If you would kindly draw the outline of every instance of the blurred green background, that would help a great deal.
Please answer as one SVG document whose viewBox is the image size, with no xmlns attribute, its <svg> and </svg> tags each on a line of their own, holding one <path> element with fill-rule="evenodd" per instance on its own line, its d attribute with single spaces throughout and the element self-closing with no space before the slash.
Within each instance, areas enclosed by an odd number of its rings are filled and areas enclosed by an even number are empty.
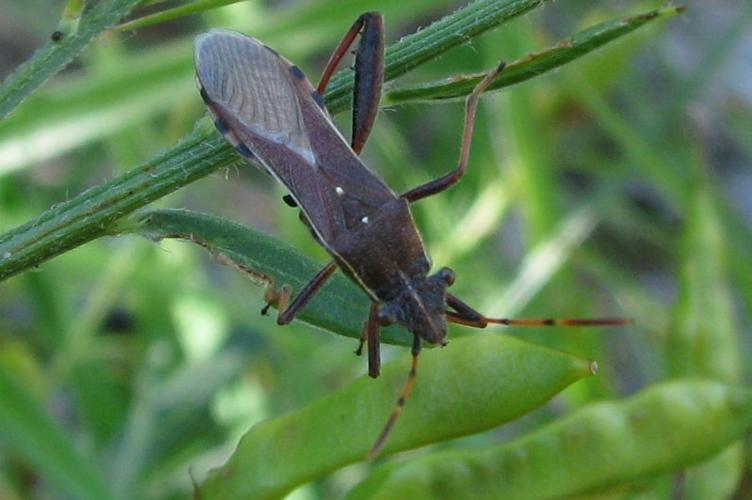
<svg viewBox="0 0 752 500">
<path fill-rule="evenodd" d="M 634 318 L 636 325 L 617 330 L 509 329 L 506 333 L 598 361 L 599 375 L 571 387 L 545 407 L 505 427 L 439 446 L 471 446 L 504 442 L 595 400 L 623 397 L 658 381 L 685 375 L 707 376 L 731 383 L 748 383 L 752 284 L 752 3 L 691 1 L 683 15 L 652 24 L 554 72 L 494 94 L 481 102 L 468 175 L 455 189 L 415 205 L 414 213 L 435 266 L 450 265 L 459 276 L 453 290 L 480 310 L 492 316 L 610 316 Z M 298 324 L 278 328 L 272 317 L 262 317 L 263 291 L 195 246 L 171 240 L 157 244 L 132 236 L 96 240 L 0 284 L 0 365 L 32 401 L 40 402 L 77 451 L 94 463 L 111 489 L 141 498 L 177 498 L 191 491 L 190 471 L 199 481 L 232 452 L 240 435 L 258 421 L 300 408 L 365 373 L 365 360 L 353 356 L 354 341 Z M 133 168 L 188 133 L 205 111 L 192 77 L 191 39 L 210 27 L 227 27 L 257 36 L 295 62 L 315 81 L 331 50 L 360 11 L 382 10 L 390 43 L 463 5 L 454 1 L 291 1 L 249 1 L 135 30 L 109 31 L 0 124 L 0 234 L 28 221 L 46 209 Z M 500 59 L 514 60 L 602 20 L 662 7 L 663 2 L 559 0 L 529 13 L 452 51 L 394 83 L 414 83 L 490 68 Z M 380 116 L 363 158 L 399 192 L 446 172 L 457 160 L 462 122 L 462 102 L 386 107 Z M 285 192 L 268 176 L 250 167 L 217 172 L 157 202 L 161 207 L 186 207 L 223 216 L 284 239 L 324 264 L 327 256 L 280 198 Z M 47 40 L 59 21 L 60 1 L 0 1 L 0 75 L 6 76 Z M 31 464 L 55 455 L 57 447 L 25 450 L 0 427 L 0 498 L 68 498 Z M 294 491 L 295 499 L 339 497 L 367 474 L 369 464 L 357 464 Z M 649 499 L 692 493 L 692 473 L 677 472 L 634 487 Z M 738 459 L 727 466 L 729 482 L 722 495 L 752 496 L 749 464 Z M 44 434 L 44 422 L 26 421 L 25 432 Z M 452 325 L 451 337 L 485 334 Z M 386 361 L 406 349 L 384 347 Z M 162 9 L 165 5 L 146 5 L 136 15 Z M 11 397 L 0 387 L 0 406 Z M 349 131 L 345 112 L 336 120 Z"/>
</svg>

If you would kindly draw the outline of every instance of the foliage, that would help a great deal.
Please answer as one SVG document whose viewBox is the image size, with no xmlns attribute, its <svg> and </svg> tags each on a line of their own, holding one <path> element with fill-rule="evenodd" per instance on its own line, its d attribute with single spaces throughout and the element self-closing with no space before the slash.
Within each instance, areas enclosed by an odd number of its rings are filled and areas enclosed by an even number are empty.
<svg viewBox="0 0 752 500">
<path fill-rule="evenodd" d="M 529 0 L 479 0 L 463 6 L 447 0 L 315 0 L 276 8 L 259 1 L 194 0 L 175 8 L 158 2 L 109 0 L 93 3 L 69 0 L 58 23 L 40 1 L 9 8 L 41 47 L 23 66 L 14 61 L 0 90 L 0 319 L 0 498 L 173 498 L 194 491 L 202 498 L 310 498 L 477 497 L 532 498 L 567 495 L 668 498 L 678 490 L 695 499 L 745 495 L 748 452 L 742 439 L 752 423 L 746 354 L 752 291 L 749 173 L 751 154 L 749 101 L 723 78 L 724 64 L 752 22 L 752 9 L 741 7 L 707 46 L 695 41 L 691 63 L 682 60 L 686 32 L 705 30 L 702 6 L 685 11 L 657 2 L 633 2 L 622 13 L 588 3 Z M 378 464 L 364 460 L 407 374 L 409 334 L 396 326 L 383 331 L 385 371 L 377 381 L 364 377 L 364 362 L 351 354 L 369 303 L 354 284 L 338 273 L 293 325 L 282 328 L 260 313 L 264 292 L 248 284 L 301 286 L 327 259 L 294 212 L 279 202 L 282 188 L 241 160 L 208 121 L 192 80 L 191 39 L 209 27 L 226 26 L 260 37 L 314 76 L 358 13 L 376 9 L 385 13 L 389 45 L 383 111 L 364 157 L 399 192 L 441 174 L 456 161 L 462 117 L 461 101 L 483 72 L 505 58 L 509 65 L 481 103 L 468 175 L 455 189 L 416 204 L 413 212 L 436 265 L 455 268 L 457 295 L 492 316 L 617 316 L 635 318 L 635 326 L 617 330 L 545 329 L 480 332 L 452 325 L 449 347 L 423 352 L 415 391 Z M 353 74 L 346 67 L 334 77 L 325 97 L 332 114 L 349 108 Z M 78 54 L 77 65 L 54 77 Z M 390 455 L 420 447 L 402 458 Z"/>
</svg>

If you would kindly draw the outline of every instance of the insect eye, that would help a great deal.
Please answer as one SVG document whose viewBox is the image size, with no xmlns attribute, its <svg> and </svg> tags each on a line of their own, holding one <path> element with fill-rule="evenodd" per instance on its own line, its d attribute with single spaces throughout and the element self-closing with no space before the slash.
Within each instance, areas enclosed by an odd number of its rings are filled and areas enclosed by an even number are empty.
<svg viewBox="0 0 752 500">
<path fill-rule="evenodd" d="M 453 270 L 447 267 L 444 267 L 439 270 L 439 277 L 448 285 L 446 286 L 451 286 L 455 281 L 455 274 Z"/>
</svg>

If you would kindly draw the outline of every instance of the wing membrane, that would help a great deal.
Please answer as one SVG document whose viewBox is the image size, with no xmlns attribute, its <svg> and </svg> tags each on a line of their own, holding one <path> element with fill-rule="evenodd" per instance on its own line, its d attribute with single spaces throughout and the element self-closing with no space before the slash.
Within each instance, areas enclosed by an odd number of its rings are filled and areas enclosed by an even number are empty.
<svg viewBox="0 0 752 500">
<path fill-rule="evenodd" d="M 248 129 L 269 140 L 288 146 L 307 160 L 312 161 L 310 144 L 305 131 L 295 90 L 284 61 L 258 41 L 235 32 L 215 30 L 200 36 L 196 43 L 196 66 L 201 85 L 214 102 L 220 104 L 239 119 Z"/>
<path fill-rule="evenodd" d="M 197 76 L 205 100 L 217 122 L 217 126 L 240 151 L 259 160 L 272 175 L 285 185 L 306 215 L 322 243 L 326 245 L 365 220 L 382 205 L 396 198 L 395 194 L 374 174 L 363 165 L 331 121 L 315 91 L 300 69 L 257 40 L 231 31 L 214 30 L 197 38 L 195 57 Z"/>
</svg>

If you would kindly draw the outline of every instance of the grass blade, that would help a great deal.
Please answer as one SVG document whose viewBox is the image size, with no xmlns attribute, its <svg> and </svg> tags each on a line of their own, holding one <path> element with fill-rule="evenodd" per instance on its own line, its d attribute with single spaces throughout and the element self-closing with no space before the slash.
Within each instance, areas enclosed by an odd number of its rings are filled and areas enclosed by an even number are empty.
<svg viewBox="0 0 752 500">
<path fill-rule="evenodd" d="M 76 450 L 64 431 L 48 416 L 46 412 L 0 363 L 0 435 L 3 441 L 7 443 L 33 465 L 45 479 L 73 498 L 98 500 L 110 498 L 107 488 L 93 464 L 87 462 Z"/>
</svg>

